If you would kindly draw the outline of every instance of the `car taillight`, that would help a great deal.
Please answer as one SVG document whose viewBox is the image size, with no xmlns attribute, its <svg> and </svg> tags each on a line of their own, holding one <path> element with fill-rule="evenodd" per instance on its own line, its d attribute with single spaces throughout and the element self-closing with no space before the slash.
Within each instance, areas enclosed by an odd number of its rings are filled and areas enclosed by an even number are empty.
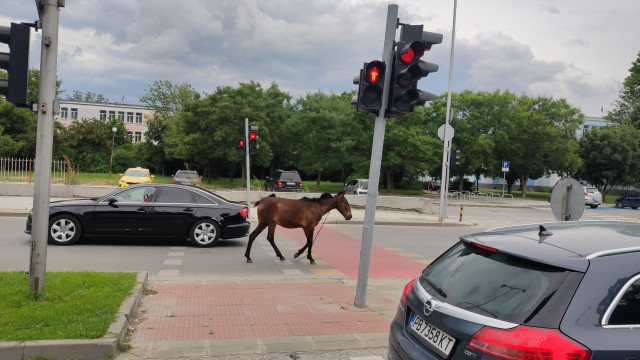
<svg viewBox="0 0 640 360">
<path fill-rule="evenodd" d="M 200 184 L 200 179 L 197 179 L 196 182 L 198 184 Z"/>
<path fill-rule="evenodd" d="M 277 185 L 278 187 L 282 187 L 282 181 L 280 180 L 278 180 Z"/>
<path fill-rule="evenodd" d="M 582 360 L 589 359 L 591 354 L 590 350 L 566 336 L 556 329 L 550 329 L 521 326 L 506 330 L 488 327 L 484 327 L 474 334 L 467 344 L 469 347 L 498 358 L 508 360 L 545 360 L 549 359 L 560 360 Z"/>
<path fill-rule="evenodd" d="M 176 185 L 176 180 L 174 177 L 172 181 L 174 185 L 175 183 Z"/>
<path fill-rule="evenodd" d="M 484 245 L 474 242 L 469 243 L 471 244 L 481 249 L 482 249 L 495 253 L 499 252 L 498 251 L 497 249 Z"/>
<path fill-rule="evenodd" d="M 406 304 L 408 293 L 414 288 L 415 280 L 417 279 L 413 279 L 405 285 L 403 293 L 401 299 L 401 304 L 404 305 Z"/>
<path fill-rule="evenodd" d="M 299 187 L 302 188 L 302 181 L 299 182 Z"/>
<path fill-rule="evenodd" d="M 249 211 L 248 208 L 241 208 L 239 212 L 241 216 L 245 217 L 248 216 Z"/>
</svg>

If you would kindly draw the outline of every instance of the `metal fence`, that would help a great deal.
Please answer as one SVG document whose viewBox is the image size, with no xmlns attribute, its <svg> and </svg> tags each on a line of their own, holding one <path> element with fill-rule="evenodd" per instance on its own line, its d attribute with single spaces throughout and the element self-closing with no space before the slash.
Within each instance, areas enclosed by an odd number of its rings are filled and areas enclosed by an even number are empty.
<svg viewBox="0 0 640 360">
<path fill-rule="evenodd" d="M 30 183 L 33 181 L 33 172 L 35 160 L 31 159 L 17 158 L 12 158 L 0 157 L 0 180 L 5 181 L 26 181 Z M 58 182 L 69 183 L 69 178 L 68 174 L 69 170 L 68 163 L 64 160 L 53 160 L 51 168 L 51 182 Z"/>
</svg>

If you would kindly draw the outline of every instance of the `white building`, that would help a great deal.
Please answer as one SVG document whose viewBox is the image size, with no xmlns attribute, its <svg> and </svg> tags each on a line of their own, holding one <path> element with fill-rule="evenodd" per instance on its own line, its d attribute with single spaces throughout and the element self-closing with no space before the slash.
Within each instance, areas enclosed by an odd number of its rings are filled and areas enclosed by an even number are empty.
<svg viewBox="0 0 640 360">
<path fill-rule="evenodd" d="M 132 138 L 134 143 L 145 141 L 144 135 L 147 130 L 147 121 L 153 117 L 154 112 L 152 108 L 140 105 L 133 105 L 121 104 L 88 102 L 60 100 L 60 114 L 53 118 L 67 127 L 75 121 L 85 119 L 98 119 L 105 120 L 118 119 L 123 122 L 128 133 Z"/>
</svg>

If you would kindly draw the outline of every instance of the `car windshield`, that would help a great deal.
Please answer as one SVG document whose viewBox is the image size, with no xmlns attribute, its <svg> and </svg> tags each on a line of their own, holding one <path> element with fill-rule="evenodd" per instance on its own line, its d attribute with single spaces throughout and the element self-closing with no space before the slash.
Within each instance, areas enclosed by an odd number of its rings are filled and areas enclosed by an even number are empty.
<svg viewBox="0 0 640 360">
<path fill-rule="evenodd" d="M 566 270 L 530 261 L 503 253 L 484 250 L 464 242 L 461 242 L 445 253 L 432 264 L 426 268 L 420 278 L 421 285 L 432 295 L 450 304 L 472 312 L 509 322 L 524 323 L 539 311 L 543 302 L 556 291 L 570 272 Z"/>
<path fill-rule="evenodd" d="M 586 189 L 587 193 L 593 194 L 593 193 L 597 192 L 597 189 L 595 188 L 588 188 Z"/>
<path fill-rule="evenodd" d="M 196 171 L 181 171 L 176 174 L 176 177 L 183 178 L 189 178 L 189 179 L 198 177 L 198 175 Z"/>
<path fill-rule="evenodd" d="M 124 176 L 135 177 L 149 177 L 149 174 L 148 170 L 132 169 L 128 169 L 124 174 Z"/>
</svg>

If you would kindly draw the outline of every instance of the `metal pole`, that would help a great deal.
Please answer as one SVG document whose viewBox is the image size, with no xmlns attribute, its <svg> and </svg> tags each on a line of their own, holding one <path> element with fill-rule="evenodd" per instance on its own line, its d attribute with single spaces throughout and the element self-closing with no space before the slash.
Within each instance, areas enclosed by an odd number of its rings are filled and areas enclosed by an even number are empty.
<svg viewBox="0 0 640 360">
<path fill-rule="evenodd" d="M 447 138 L 447 129 L 450 122 L 451 100 L 451 91 L 453 71 L 454 54 L 455 32 L 457 5 L 457 0 L 454 0 L 453 24 L 452 29 L 452 36 L 449 75 L 447 103 L 447 108 L 444 131 L 444 139 L 442 163 L 441 186 L 440 190 L 441 192 L 440 197 L 439 222 L 443 222 L 446 212 L 447 198 L 449 178 L 448 170 L 449 164 L 448 160 L 450 148 Z"/>
<path fill-rule="evenodd" d="M 246 170 L 246 177 L 247 199 L 247 205 L 249 212 L 250 210 L 250 165 L 249 144 L 250 142 L 248 137 L 249 125 L 248 118 L 245 118 L 245 148 Z"/>
<path fill-rule="evenodd" d="M 118 128 L 114 127 L 112 129 L 113 134 L 112 141 L 112 148 L 110 162 L 109 175 L 109 179 L 111 179 L 112 171 L 112 167 L 113 157 L 115 142 L 115 135 L 117 131 L 117 129 Z"/>
<path fill-rule="evenodd" d="M 42 23 L 42 37 L 40 71 L 39 98 L 34 179 L 34 185 L 31 250 L 29 277 L 29 290 L 33 293 L 43 294 L 45 286 L 49 212 L 49 206 L 53 136 L 54 113 L 59 111 L 54 103 L 55 98 L 56 82 L 59 15 L 59 0 L 41 0 L 39 10 Z"/>
<path fill-rule="evenodd" d="M 386 71 L 383 92 L 381 109 L 375 121 L 369 177 L 369 186 L 366 203 L 361 246 L 357 285 L 354 306 L 361 308 L 366 307 L 366 292 L 367 286 L 375 216 L 376 204 L 378 193 L 382 153 L 386 121 L 384 117 L 391 81 L 391 71 Z M 393 46 L 398 19 L 398 5 L 390 4 L 388 10 L 382 58 L 389 69 L 392 65 L 393 57 Z"/>
</svg>

